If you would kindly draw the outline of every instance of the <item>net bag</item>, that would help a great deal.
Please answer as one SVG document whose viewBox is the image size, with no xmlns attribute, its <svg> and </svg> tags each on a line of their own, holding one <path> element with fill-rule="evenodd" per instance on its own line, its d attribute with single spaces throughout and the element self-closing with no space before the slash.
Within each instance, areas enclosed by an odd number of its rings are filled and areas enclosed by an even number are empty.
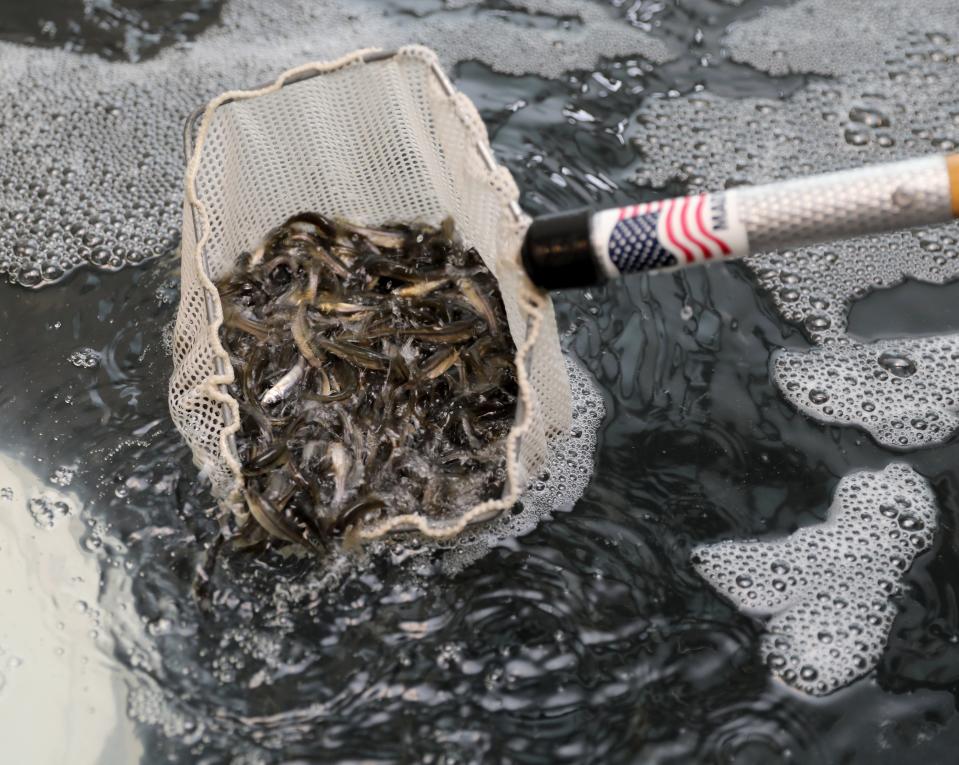
<svg viewBox="0 0 959 765">
<path fill-rule="evenodd" d="M 569 383 L 558 339 L 551 300 L 528 281 L 518 258 L 528 219 L 518 207 L 518 190 L 509 172 L 494 161 L 483 122 L 469 99 L 454 89 L 431 50 L 413 45 L 394 52 L 359 51 L 331 62 L 312 63 L 284 72 L 274 83 L 256 90 L 226 92 L 208 104 L 195 131 L 195 143 L 187 169 L 182 232 L 181 295 L 173 342 L 174 369 L 168 389 L 171 415 L 221 505 L 244 517 L 243 478 L 235 444 L 240 421 L 238 403 L 226 390 L 234 372 L 217 333 L 224 317 L 215 282 L 233 272 L 241 253 L 255 248 L 269 230 L 293 214 L 308 210 L 366 225 L 408 220 L 436 224 L 451 215 L 465 245 L 475 247 L 499 284 L 516 350 L 515 363 L 518 389 L 516 418 L 505 442 L 507 476 L 501 497 L 476 504 L 457 517 L 440 521 L 410 512 L 361 529 L 358 536 L 369 540 L 397 530 L 416 530 L 431 538 L 451 538 L 470 524 L 491 518 L 513 505 L 546 459 L 548 443 L 569 433 L 571 413 Z"/>
</svg>

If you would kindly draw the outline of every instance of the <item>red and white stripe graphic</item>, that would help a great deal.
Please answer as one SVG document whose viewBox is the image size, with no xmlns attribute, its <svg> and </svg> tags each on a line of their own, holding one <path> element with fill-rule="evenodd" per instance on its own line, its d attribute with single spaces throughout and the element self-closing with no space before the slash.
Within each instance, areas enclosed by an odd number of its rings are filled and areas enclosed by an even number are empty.
<svg viewBox="0 0 959 765">
<path fill-rule="evenodd" d="M 685 265 L 730 257 L 740 257 L 750 254 L 747 232 L 739 217 L 737 191 L 733 190 L 719 194 L 706 194 L 640 203 L 601 211 L 593 216 L 591 234 L 594 249 L 604 270 L 615 275 L 617 266 L 610 259 L 609 238 L 618 222 L 642 216 L 655 216 L 655 234 L 658 245 L 676 258 L 677 265 Z"/>
<path fill-rule="evenodd" d="M 660 213 L 656 231 L 661 245 L 674 254 L 679 263 L 692 263 L 730 256 L 734 250 L 733 244 L 714 228 L 710 195 L 703 195 L 664 200 L 625 207 L 621 209 L 620 219 L 656 212 Z"/>
</svg>

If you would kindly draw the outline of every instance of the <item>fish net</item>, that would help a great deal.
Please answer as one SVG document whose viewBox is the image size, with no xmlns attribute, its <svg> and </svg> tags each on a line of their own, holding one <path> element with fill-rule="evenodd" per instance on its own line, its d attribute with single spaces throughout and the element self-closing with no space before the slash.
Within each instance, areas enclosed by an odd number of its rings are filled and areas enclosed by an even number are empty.
<svg viewBox="0 0 959 765">
<path fill-rule="evenodd" d="M 520 264 L 520 247 L 529 221 L 518 206 L 518 190 L 509 172 L 494 161 L 484 126 L 470 99 L 455 90 L 429 49 L 413 45 L 394 52 L 359 51 L 332 62 L 312 63 L 287 71 L 265 88 L 224 93 L 208 104 L 195 131 L 194 146 L 187 170 L 182 232 L 181 297 L 173 341 L 174 370 L 168 387 L 171 415 L 222 505 L 242 513 L 244 480 L 236 448 L 240 420 L 238 402 L 226 391 L 235 374 L 218 334 L 224 313 L 215 283 L 234 272 L 242 253 L 254 250 L 269 230 L 296 213 L 311 211 L 365 225 L 412 221 L 436 225 L 451 216 L 463 243 L 477 250 L 499 285 L 516 351 L 517 412 L 505 443 L 506 477 L 502 495 L 473 506 L 454 517 L 437 520 L 415 512 L 396 516 L 359 530 L 360 538 L 373 539 L 393 531 L 415 530 L 433 538 L 451 538 L 472 523 L 490 519 L 516 503 L 531 477 L 545 464 L 550 441 L 568 436 L 571 416 L 570 391 L 550 299 L 529 282 Z"/>
</svg>

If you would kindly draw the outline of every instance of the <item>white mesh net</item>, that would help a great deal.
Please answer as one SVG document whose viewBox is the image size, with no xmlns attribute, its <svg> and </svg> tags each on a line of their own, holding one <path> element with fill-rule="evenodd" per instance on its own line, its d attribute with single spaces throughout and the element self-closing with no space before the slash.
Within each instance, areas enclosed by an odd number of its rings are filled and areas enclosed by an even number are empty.
<svg viewBox="0 0 959 765">
<path fill-rule="evenodd" d="M 234 443 L 240 420 L 237 402 L 225 390 L 233 378 L 232 366 L 218 336 L 223 310 L 214 283 L 233 271 L 241 252 L 255 248 L 269 230 L 293 214 L 308 210 L 370 226 L 402 220 L 436 224 L 451 215 L 465 244 L 475 248 L 498 281 L 517 353 L 515 359 L 519 391 L 516 420 L 506 441 L 507 479 L 501 498 L 483 502 L 453 520 L 436 521 L 413 513 L 396 516 L 359 532 L 362 538 L 375 538 L 394 530 L 414 529 L 432 538 L 446 538 L 513 505 L 526 487 L 527 478 L 544 464 L 550 439 L 567 437 L 571 414 L 570 392 L 550 300 L 528 282 L 518 256 L 528 219 L 519 211 L 517 189 L 509 172 L 494 162 L 484 125 L 470 100 L 454 90 L 429 49 L 412 45 L 390 54 L 362 50 L 332 62 L 310 64 L 288 71 L 262 90 L 228 92 L 210 102 L 200 123 L 187 175 L 182 237 L 182 291 L 174 338 L 174 369 L 169 388 L 170 413 L 219 500 L 231 509 L 240 510 L 243 478 Z"/>
</svg>

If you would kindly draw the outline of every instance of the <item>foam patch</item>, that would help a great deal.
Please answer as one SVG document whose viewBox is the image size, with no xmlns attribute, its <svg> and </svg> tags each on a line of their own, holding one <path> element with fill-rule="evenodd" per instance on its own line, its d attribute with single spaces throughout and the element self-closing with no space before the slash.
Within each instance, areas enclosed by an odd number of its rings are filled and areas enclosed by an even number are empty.
<svg viewBox="0 0 959 765">
<path fill-rule="evenodd" d="M 902 593 L 902 578 L 916 556 L 931 546 L 937 523 L 936 503 L 930 485 L 906 464 L 891 464 L 882 471 L 853 473 L 840 480 L 825 523 L 802 529 L 783 539 L 771 541 L 728 541 L 696 548 L 691 561 L 701 576 L 742 610 L 760 616 L 770 616 L 760 643 L 760 653 L 772 672 L 789 685 L 814 695 L 826 695 L 870 671 L 878 662 L 897 612 L 893 600 Z"/>
<path fill-rule="evenodd" d="M 956 374 L 959 357 L 959 334 L 880 341 L 864 345 L 847 343 L 801 352 L 782 350 L 775 354 L 772 366 L 774 381 L 789 401 L 798 409 L 823 422 L 857 426 L 869 431 L 882 445 L 896 449 L 912 449 L 939 443 L 949 438 L 959 425 L 959 397 Z"/>
<path fill-rule="evenodd" d="M 842 75 L 854 69 L 881 69 L 887 62 L 891 29 L 898 35 L 937 35 L 944 38 L 953 35 L 959 26 L 959 6 L 952 0 L 923 0 L 922 4 L 897 0 L 802 0 L 786 7 L 767 8 L 756 18 L 731 24 L 725 41 L 732 59 L 777 76 L 796 73 Z"/>
</svg>

